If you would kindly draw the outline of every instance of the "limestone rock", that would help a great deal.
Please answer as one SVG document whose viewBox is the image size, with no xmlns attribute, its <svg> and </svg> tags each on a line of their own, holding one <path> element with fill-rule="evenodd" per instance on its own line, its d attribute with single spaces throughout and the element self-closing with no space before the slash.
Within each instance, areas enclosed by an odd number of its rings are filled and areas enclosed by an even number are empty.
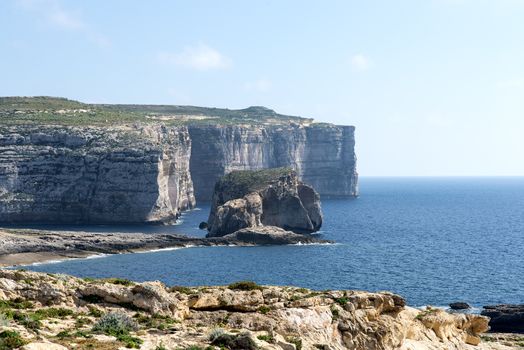
<svg viewBox="0 0 524 350">
<path fill-rule="evenodd" d="M 305 235 L 297 234 L 293 232 L 285 230 L 275 226 L 258 226 L 256 227 L 250 227 L 241 229 L 233 233 L 223 236 L 225 239 L 257 245 L 271 245 L 294 244 L 321 243 L 329 243 L 329 241 L 319 240 L 313 237 Z"/>
<path fill-rule="evenodd" d="M 210 215 L 208 221 L 209 237 L 226 235 L 242 229 L 263 226 L 275 226 L 298 233 L 308 233 L 318 231 L 322 223 L 322 215 L 320 207 L 320 198 L 313 188 L 300 182 L 296 173 L 288 168 L 278 168 L 254 171 L 235 171 L 225 176 L 216 183 Z"/>
<path fill-rule="evenodd" d="M 47 342 L 32 342 L 21 347 L 21 350 L 68 350 L 67 348 L 59 344 Z"/>
</svg>

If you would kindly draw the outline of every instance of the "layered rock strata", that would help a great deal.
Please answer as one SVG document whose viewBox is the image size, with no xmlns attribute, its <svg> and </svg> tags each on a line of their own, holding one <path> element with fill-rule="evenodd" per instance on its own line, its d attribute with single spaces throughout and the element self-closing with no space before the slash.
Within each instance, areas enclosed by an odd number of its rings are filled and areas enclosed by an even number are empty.
<svg viewBox="0 0 524 350">
<path fill-rule="evenodd" d="M 479 315 L 450 314 L 438 309 L 421 310 L 408 307 L 400 296 L 386 292 L 376 293 L 357 291 L 330 291 L 318 292 L 302 288 L 261 286 L 251 283 L 236 283 L 226 287 L 177 287 L 167 288 L 160 282 L 136 283 L 120 279 L 95 280 L 81 279 L 69 276 L 17 271 L 0 270 L 0 297 L 3 313 L 14 316 L 0 325 L 0 332 L 17 332 L 22 342 L 51 343 L 69 347 L 73 343 L 82 348 L 118 349 L 131 339 L 145 350 L 160 347 L 170 349 L 206 348 L 219 349 L 226 341 L 230 349 L 258 349 L 291 350 L 303 349 L 404 350 L 470 350 L 478 348 L 487 349 L 478 335 L 487 330 L 487 318 Z M 113 335 L 100 334 L 95 325 L 109 313 L 120 315 L 119 319 L 128 319 L 137 324 L 126 338 L 117 338 Z M 27 322 L 37 310 L 40 316 L 38 322 Z"/>
<path fill-rule="evenodd" d="M 210 200 L 213 192 L 213 184 L 222 176 L 234 170 L 252 170 L 281 167 L 292 167 L 304 182 L 312 186 L 324 197 L 358 196 L 358 176 L 356 170 L 354 126 L 337 126 L 329 124 L 300 124 L 292 123 L 288 125 L 224 125 L 190 126 L 189 131 L 193 142 L 191 162 L 191 172 L 195 186 L 195 193 L 197 200 Z"/>
<path fill-rule="evenodd" d="M 166 127 L 162 125 L 137 125 L 105 128 L 98 127 L 44 126 L 0 126 L 0 222 L 104 223 L 168 222 L 175 220 L 181 211 L 195 206 L 193 186 L 189 170 L 191 141 L 186 127 Z"/>
<path fill-rule="evenodd" d="M 221 236 L 233 233 L 241 229 L 265 226 L 273 226 L 297 233 L 311 233 L 319 230 L 322 223 L 322 217 L 319 194 L 311 187 L 299 181 L 296 172 L 288 168 L 275 168 L 255 171 L 234 171 L 223 177 L 216 183 L 208 223 L 208 237 Z"/>
</svg>

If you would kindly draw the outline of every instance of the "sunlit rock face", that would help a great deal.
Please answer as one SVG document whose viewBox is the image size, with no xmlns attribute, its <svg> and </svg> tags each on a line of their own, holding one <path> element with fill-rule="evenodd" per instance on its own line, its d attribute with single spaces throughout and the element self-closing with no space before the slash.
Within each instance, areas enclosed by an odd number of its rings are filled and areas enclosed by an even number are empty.
<svg viewBox="0 0 524 350">
<path fill-rule="evenodd" d="M 0 222 L 102 223 L 167 222 L 175 220 L 181 211 L 193 207 L 195 203 L 189 167 L 191 141 L 186 127 L 167 127 L 160 125 L 137 125 L 131 126 L 108 127 L 36 126 L 0 126 Z"/>
<path fill-rule="evenodd" d="M 300 179 L 313 187 L 324 197 L 337 196 L 358 196 L 358 176 L 356 170 L 354 126 L 338 126 L 327 124 L 314 124 L 306 125 L 293 123 L 288 125 L 224 125 L 190 126 L 189 131 L 192 141 L 191 172 L 195 188 L 196 200 L 211 200 L 215 182 L 222 176 L 234 170 L 251 170 L 281 167 L 290 167 L 296 171 Z"/>
<path fill-rule="evenodd" d="M 224 176 L 216 184 L 208 223 L 209 237 L 228 235 L 242 229 L 264 226 L 271 226 L 298 233 L 311 233 L 319 230 L 322 224 L 322 215 L 320 205 L 320 196 L 312 187 L 301 182 L 295 171 L 289 168 L 271 168 L 273 169 L 234 171 Z"/>
</svg>

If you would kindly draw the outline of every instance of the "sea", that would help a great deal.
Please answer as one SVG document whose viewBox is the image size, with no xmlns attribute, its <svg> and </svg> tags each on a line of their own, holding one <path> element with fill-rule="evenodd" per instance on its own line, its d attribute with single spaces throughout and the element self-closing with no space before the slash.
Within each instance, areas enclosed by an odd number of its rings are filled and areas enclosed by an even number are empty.
<svg viewBox="0 0 524 350">
<path fill-rule="evenodd" d="M 330 244 L 242 247 L 194 247 L 160 250 L 142 253 L 101 256 L 26 266 L 21 268 L 52 273 L 62 273 L 85 277 L 119 277 L 138 281 L 159 280 L 168 285 L 192 286 L 228 284 L 240 280 L 249 280 L 268 285 L 289 285 L 310 288 L 315 290 L 344 289 L 374 291 L 390 291 L 404 296 L 410 306 L 428 305 L 443 306 L 456 301 L 465 301 L 477 308 L 490 304 L 507 303 L 524 303 L 524 177 L 394 177 L 361 177 L 360 182 L 360 197 L 353 199 L 321 199 L 325 222 L 317 237 L 334 241 Z M 210 207 L 208 203 L 199 203 L 197 208 L 183 214 L 178 224 L 169 226 L 134 225 L 102 226 L 41 226 L 37 228 L 107 232 L 181 233 L 202 238 L 206 232 L 198 229 L 198 223 L 207 220 Z"/>
</svg>

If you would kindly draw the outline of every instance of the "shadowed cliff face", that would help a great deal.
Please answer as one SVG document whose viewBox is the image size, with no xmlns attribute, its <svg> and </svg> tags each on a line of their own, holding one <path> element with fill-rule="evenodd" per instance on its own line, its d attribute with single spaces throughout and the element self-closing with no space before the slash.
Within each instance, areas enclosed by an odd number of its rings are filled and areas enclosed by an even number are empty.
<svg viewBox="0 0 524 350">
<path fill-rule="evenodd" d="M 0 128 L 0 221 L 9 222 L 107 223 L 162 222 L 176 219 L 180 211 L 194 206 L 193 186 L 189 172 L 190 139 L 186 127 L 143 126 L 102 128 L 94 127 L 41 126 L 13 126 Z"/>
<path fill-rule="evenodd" d="M 190 126 L 189 131 L 192 141 L 191 172 L 195 188 L 196 200 L 210 200 L 215 182 L 223 175 L 234 170 L 251 170 L 280 167 L 292 167 L 306 184 L 311 184 L 322 196 L 358 196 L 354 131 L 353 126 L 315 125 L 306 126 L 297 124 L 277 125 L 225 126 L 216 125 L 204 126 Z"/>
</svg>

